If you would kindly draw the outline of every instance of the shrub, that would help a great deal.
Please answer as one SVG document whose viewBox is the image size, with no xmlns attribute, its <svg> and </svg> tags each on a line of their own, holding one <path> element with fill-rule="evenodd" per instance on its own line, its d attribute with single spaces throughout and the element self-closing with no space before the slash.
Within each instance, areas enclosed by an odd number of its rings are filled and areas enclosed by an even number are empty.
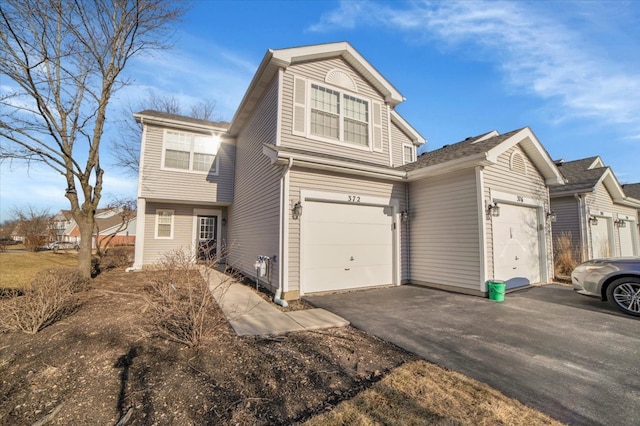
<svg viewBox="0 0 640 426">
<path fill-rule="evenodd" d="M 574 268 L 578 265 L 577 257 L 577 250 L 573 245 L 571 232 L 562 232 L 556 239 L 556 251 L 554 261 L 555 276 L 564 275 L 570 275 Z"/>
<path fill-rule="evenodd" d="M 171 251 L 156 267 L 156 273 L 147 294 L 148 314 L 145 331 L 149 334 L 191 347 L 198 347 L 205 337 L 209 336 L 217 329 L 227 324 L 226 319 L 220 310 L 215 307 L 215 302 L 209 284 L 209 274 L 212 268 L 217 265 L 218 256 L 208 261 L 206 265 L 196 263 L 192 257 L 183 251 Z M 216 287 L 216 293 L 220 298 L 233 278 L 220 274 L 221 280 Z"/>
<path fill-rule="evenodd" d="M 132 263 L 133 247 L 125 246 L 113 246 L 115 247 L 110 247 L 104 252 L 99 261 L 100 265 L 100 270 L 104 270 L 128 266 Z"/>
<path fill-rule="evenodd" d="M 0 301 L 0 330 L 7 331 L 22 331 L 30 334 L 34 334 L 70 314 L 77 308 L 78 300 L 75 294 L 83 288 L 86 282 L 75 269 L 56 269 L 38 273 L 29 286 L 9 295 L 8 299 Z"/>
</svg>

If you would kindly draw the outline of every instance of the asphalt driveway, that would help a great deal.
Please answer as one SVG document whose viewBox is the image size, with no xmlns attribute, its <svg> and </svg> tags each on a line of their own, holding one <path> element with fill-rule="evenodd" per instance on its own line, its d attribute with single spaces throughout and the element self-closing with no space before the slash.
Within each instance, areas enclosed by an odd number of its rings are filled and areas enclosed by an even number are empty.
<svg viewBox="0 0 640 426">
<path fill-rule="evenodd" d="M 617 312 L 605 303 L 575 294 L 570 287 L 555 285 L 531 288 L 507 294 L 504 303 L 417 286 L 406 285 L 397 287 L 306 297 L 313 304 L 333 312 L 350 321 L 354 326 L 415 353 L 430 361 L 486 383 L 502 392 L 542 411 L 560 421 L 571 424 L 637 425 L 640 420 L 640 320 Z"/>
</svg>

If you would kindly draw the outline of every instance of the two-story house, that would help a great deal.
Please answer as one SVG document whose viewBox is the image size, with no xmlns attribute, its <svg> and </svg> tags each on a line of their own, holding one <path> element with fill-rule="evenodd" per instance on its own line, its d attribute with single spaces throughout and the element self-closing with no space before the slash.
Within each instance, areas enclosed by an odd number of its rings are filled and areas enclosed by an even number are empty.
<svg viewBox="0 0 640 426">
<path fill-rule="evenodd" d="M 494 131 L 416 159 L 417 148 L 426 140 L 394 109 L 405 97 L 349 44 L 344 42 L 267 51 L 230 125 L 146 111 L 134 115 L 143 126 L 139 187 L 135 269 L 156 262 L 170 249 L 185 248 L 198 257 L 205 247 L 225 248 L 227 263 L 249 276 L 256 274 L 256 259 L 266 256 L 269 267 L 265 280 L 287 300 L 309 293 L 412 282 L 486 295 L 486 280 L 500 276 L 514 287 L 551 279 L 551 232 L 546 219 L 549 208 L 547 184 L 563 182 L 560 173 L 532 132 L 527 128 L 501 135 Z M 528 244 L 525 258 L 506 259 L 511 246 Z M 512 225 L 523 216 L 528 227 Z"/>
</svg>

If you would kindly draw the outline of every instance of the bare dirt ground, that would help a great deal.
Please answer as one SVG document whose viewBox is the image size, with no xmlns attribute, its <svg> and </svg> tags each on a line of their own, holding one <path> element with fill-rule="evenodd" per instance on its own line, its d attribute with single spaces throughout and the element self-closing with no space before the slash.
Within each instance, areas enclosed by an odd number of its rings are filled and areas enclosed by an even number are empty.
<svg viewBox="0 0 640 426">
<path fill-rule="evenodd" d="M 124 419 L 127 425 L 158 424 L 288 424 L 301 422 L 329 409 L 372 385 L 395 367 L 417 358 L 398 348 L 350 327 L 289 334 L 281 338 L 237 337 L 228 326 L 213 335 L 197 350 L 162 340 L 145 337 L 140 330 L 144 322 L 145 304 L 142 295 L 150 277 L 149 272 L 130 274 L 113 270 L 94 278 L 89 290 L 80 293 L 81 306 L 73 315 L 33 335 L 18 333 L 0 334 L 0 425 L 29 425 L 42 420 L 59 425 L 113 425 Z"/>
</svg>

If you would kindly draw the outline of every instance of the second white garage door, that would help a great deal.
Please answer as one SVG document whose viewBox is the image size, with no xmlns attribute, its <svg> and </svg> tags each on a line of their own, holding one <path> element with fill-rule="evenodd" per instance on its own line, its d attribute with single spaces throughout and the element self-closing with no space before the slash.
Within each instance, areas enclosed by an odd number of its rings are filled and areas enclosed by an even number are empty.
<svg viewBox="0 0 640 426">
<path fill-rule="evenodd" d="M 523 206 L 504 204 L 500 204 L 500 216 L 493 218 L 494 272 L 494 278 L 505 281 L 508 289 L 540 282 L 540 272 L 541 268 L 538 231 L 537 209 Z"/>
<path fill-rule="evenodd" d="M 619 227 L 618 229 L 620 241 L 620 256 L 635 256 L 636 254 L 634 235 L 636 231 L 636 227 L 635 222 L 631 221 L 625 221 L 625 227 Z"/>
<path fill-rule="evenodd" d="M 370 206 L 355 204 L 343 204 L 313 201 L 305 203 L 302 217 L 303 237 L 301 250 L 302 272 L 302 289 L 303 293 L 337 290 L 391 284 L 393 271 L 393 216 L 391 207 Z"/>
</svg>

